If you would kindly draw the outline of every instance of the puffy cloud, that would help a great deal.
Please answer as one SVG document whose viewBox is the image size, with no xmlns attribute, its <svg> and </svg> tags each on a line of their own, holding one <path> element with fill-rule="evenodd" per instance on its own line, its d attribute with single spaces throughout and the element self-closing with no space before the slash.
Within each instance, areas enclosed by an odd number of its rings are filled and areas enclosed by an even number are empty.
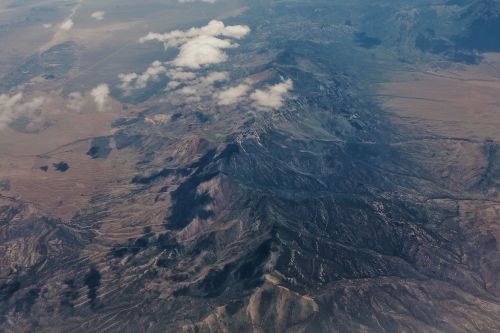
<svg viewBox="0 0 500 333">
<path fill-rule="evenodd" d="M 0 95 L 0 130 L 5 129 L 9 124 L 18 119 L 22 117 L 25 117 L 29 119 L 33 119 L 38 118 L 36 114 L 44 104 L 48 100 L 44 97 L 36 97 L 29 101 L 24 101 L 23 93 L 19 92 L 19 93 L 13 95 L 9 95 L 5 94 Z"/>
<path fill-rule="evenodd" d="M 230 41 L 221 39 L 211 36 L 199 36 L 181 46 L 179 54 L 173 62 L 174 65 L 181 67 L 187 67 L 197 69 L 205 65 L 215 64 L 223 62 L 227 60 L 227 56 L 221 49 L 235 47 Z"/>
<path fill-rule="evenodd" d="M 236 86 L 228 88 L 222 91 L 217 94 L 218 104 L 221 105 L 230 105 L 238 103 L 242 101 L 247 95 L 250 89 L 250 85 L 246 83 L 243 83 Z"/>
<path fill-rule="evenodd" d="M 169 90 L 174 90 L 179 87 L 182 83 L 178 81 L 170 81 L 167 85 L 166 89 Z"/>
<path fill-rule="evenodd" d="M 255 107 L 263 109 L 276 109 L 282 107 L 285 99 L 288 95 L 289 91 L 293 89 L 293 82 L 290 78 L 284 81 L 275 85 L 269 87 L 264 90 L 257 90 L 249 96 L 253 100 Z"/>
<path fill-rule="evenodd" d="M 100 21 L 104 19 L 105 12 L 101 11 L 95 11 L 97 12 L 93 12 L 91 15 L 92 18 L 98 21 Z"/>
<path fill-rule="evenodd" d="M 207 36 L 219 36 L 239 39 L 250 33 L 250 28 L 247 26 L 238 25 L 234 26 L 225 26 L 223 22 L 216 20 L 211 20 L 206 26 L 199 28 L 191 28 L 185 31 L 179 30 L 174 30 L 174 31 L 162 34 L 150 32 L 147 36 L 141 38 L 141 42 L 157 40 L 166 44 L 166 46 L 178 46 L 196 37 L 204 35 Z"/>
<path fill-rule="evenodd" d="M 229 76 L 227 72 L 214 71 L 206 73 L 205 69 L 209 66 L 226 61 L 228 56 L 223 50 L 238 47 L 235 41 L 244 37 L 250 32 L 250 28 L 242 25 L 226 26 L 221 21 L 213 20 L 203 27 L 184 30 L 177 30 L 162 34 L 150 32 L 146 37 L 140 38 L 140 42 L 157 41 L 164 43 L 165 48 L 174 47 L 179 49 L 178 55 L 171 61 L 166 62 L 154 61 L 142 74 L 132 73 L 118 75 L 121 83 L 117 86 L 128 94 L 133 89 L 144 89 L 150 81 L 165 78 L 167 82 L 166 87 L 171 102 L 180 103 L 200 101 L 204 99 L 214 100 L 220 105 L 230 105 L 242 101 L 249 102 L 250 82 L 221 90 L 217 88 L 219 83 L 229 80 Z"/>
<path fill-rule="evenodd" d="M 61 24 L 60 27 L 62 30 L 69 31 L 74 25 L 74 23 L 72 19 L 70 19 L 72 18 L 68 19 Z"/>
<path fill-rule="evenodd" d="M 186 82 L 177 82 L 176 87 L 171 88 L 177 90 L 172 90 L 175 94 L 183 96 L 183 100 L 194 101 L 200 101 L 204 97 L 211 97 L 216 94 L 216 90 L 214 86 L 215 83 L 223 82 L 228 80 L 229 76 L 227 72 L 212 72 L 205 76 L 199 77 L 194 80 L 190 80 Z"/>
<path fill-rule="evenodd" d="M 126 92 L 129 92 L 133 89 L 144 89 L 150 81 L 158 81 L 163 76 L 168 77 L 171 81 L 167 84 L 167 88 L 175 88 L 182 83 L 193 80 L 197 78 L 197 73 L 175 68 L 168 68 L 168 64 L 155 61 L 141 74 L 133 73 L 123 74 L 119 74 L 118 77 L 120 81 L 119 88 Z"/>
<path fill-rule="evenodd" d="M 129 73 L 125 74 L 119 74 L 118 77 L 121 83 L 119 84 L 120 89 L 127 91 L 134 87 L 135 86 L 135 82 L 139 76 L 137 73 Z"/>
<path fill-rule="evenodd" d="M 227 72 L 213 72 L 206 75 L 208 76 L 203 77 L 199 80 L 202 84 L 207 85 L 211 85 L 217 82 L 220 82 L 225 81 L 229 79 L 229 76 Z"/>
<path fill-rule="evenodd" d="M 134 73 L 122 74 L 118 76 L 121 83 L 119 86 L 122 90 L 130 90 L 131 88 L 140 89 L 144 89 L 147 85 L 150 80 L 158 80 L 159 76 L 167 72 L 167 68 L 159 61 L 154 61 L 146 70 L 146 71 L 141 74 Z"/>
<path fill-rule="evenodd" d="M 109 98 L 110 90 L 107 84 L 101 84 L 91 90 L 90 94 L 94 100 L 97 106 L 98 110 L 98 111 L 102 112 L 105 111 L 106 105 Z"/>
<path fill-rule="evenodd" d="M 180 70 L 170 70 L 168 74 L 169 77 L 174 80 L 187 81 L 195 79 L 197 75 L 193 72 L 187 72 Z"/>
<path fill-rule="evenodd" d="M 185 31 L 177 30 L 162 34 L 151 32 L 140 40 L 141 42 L 154 41 L 159 41 L 164 43 L 165 48 L 171 47 L 175 47 L 179 48 L 179 55 L 173 60 L 172 64 L 179 67 L 186 67 L 194 69 L 198 69 L 204 66 L 224 62 L 228 58 L 223 49 L 233 48 L 239 46 L 231 41 L 235 39 L 240 39 L 250 32 L 250 27 L 241 25 L 229 26 L 225 26 L 223 22 L 215 20 L 211 20 L 206 26 L 199 28 L 192 28 Z"/>
</svg>

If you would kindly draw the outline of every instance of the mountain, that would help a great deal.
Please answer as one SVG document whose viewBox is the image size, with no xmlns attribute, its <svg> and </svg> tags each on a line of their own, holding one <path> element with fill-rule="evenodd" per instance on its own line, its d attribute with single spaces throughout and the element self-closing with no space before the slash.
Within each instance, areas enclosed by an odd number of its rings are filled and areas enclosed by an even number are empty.
<svg viewBox="0 0 500 333">
<path fill-rule="evenodd" d="M 125 39 L 144 52 L 143 71 L 106 75 L 123 63 L 116 59 L 138 59 L 136 48 L 126 53 L 117 47 L 109 59 L 77 41 L 54 45 L 9 69 L 1 82 L 6 95 L 22 83 L 27 90 L 57 91 L 59 100 L 85 103 L 77 113 L 50 120 L 11 143 L 17 149 L 20 140 L 34 140 L 22 152 L 12 153 L 5 143 L 0 178 L 0 331 L 15 332 L 500 332 L 500 260 L 498 256 L 500 157 L 496 133 L 498 101 L 492 92 L 499 85 L 498 59 L 486 53 L 498 51 L 496 41 L 499 8 L 498 1 L 388 1 L 376 3 L 360 0 L 350 2 L 325 0 L 273 1 L 254 0 L 245 2 L 176 3 L 174 9 L 207 11 L 171 29 L 128 41 L 128 31 L 116 38 L 122 47 Z M 79 85 L 91 87 L 104 80 L 110 86 L 108 108 L 97 98 L 104 89 L 94 89 L 87 95 L 70 94 Z M 126 1 L 119 10 L 132 16 L 140 5 Z M 6 130 L 19 136 L 24 125 L 16 119 Z M 197 52 L 208 45 L 210 52 L 201 57 L 188 57 L 191 45 Z M 35 78 L 50 72 L 55 75 L 39 89 Z M 219 9 L 225 25 L 204 18 Z M 142 7 L 153 19 L 160 2 L 151 2 L 151 13 Z M 85 59 L 98 53 L 100 61 Z M 162 28 L 156 21 L 146 28 Z M 79 10 L 89 12 L 84 0 Z M 56 132 L 60 123 L 70 127 Z M 95 102 L 94 111 L 85 99 Z"/>
</svg>

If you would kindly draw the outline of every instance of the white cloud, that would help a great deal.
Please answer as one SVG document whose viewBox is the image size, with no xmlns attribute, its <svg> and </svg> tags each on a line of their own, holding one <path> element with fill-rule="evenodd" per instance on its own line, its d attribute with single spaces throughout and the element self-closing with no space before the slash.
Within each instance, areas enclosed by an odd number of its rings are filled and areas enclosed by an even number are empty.
<svg viewBox="0 0 500 333">
<path fill-rule="evenodd" d="M 213 72 L 206 75 L 208 76 L 203 77 L 199 80 L 202 84 L 207 85 L 211 85 L 217 82 L 220 82 L 225 81 L 229 79 L 229 76 L 227 72 Z"/>
<path fill-rule="evenodd" d="M 98 21 L 100 21 L 104 19 L 105 12 L 101 11 L 95 11 L 97 12 L 93 12 L 91 15 L 92 18 Z"/>
<path fill-rule="evenodd" d="M 246 82 L 234 87 L 228 87 L 224 90 L 217 89 L 218 84 L 229 80 L 229 73 L 220 71 L 204 72 L 207 67 L 226 61 L 228 56 L 223 50 L 238 47 L 235 41 L 244 37 L 250 32 L 250 27 L 242 25 L 226 26 L 221 21 L 213 20 L 205 26 L 198 28 L 191 28 L 185 31 L 177 30 L 162 34 L 151 32 L 139 41 L 143 43 L 149 41 L 158 41 L 163 43 L 165 48 L 174 47 L 179 49 L 178 55 L 171 61 L 165 62 L 155 61 L 141 74 L 135 73 L 119 74 L 120 83 L 118 87 L 127 93 L 134 89 L 144 89 L 150 81 L 163 79 L 167 79 L 166 89 L 173 104 L 206 100 L 213 100 L 220 105 L 229 105 L 241 102 L 250 102 L 248 95 L 251 87 L 251 82 Z M 199 70 L 203 68 L 204 75 Z"/>
<path fill-rule="evenodd" d="M 105 111 L 106 105 L 109 98 L 110 90 L 107 84 L 101 84 L 96 87 L 92 89 L 90 93 L 96 104 L 98 109 L 98 111 L 102 112 Z"/>
<path fill-rule="evenodd" d="M 181 85 L 181 82 L 175 81 L 170 81 L 167 85 L 167 90 L 173 90 L 177 88 Z"/>
<path fill-rule="evenodd" d="M 288 95 L 289 91 L 293 89 L 293 82 L 291 79 L 287 79 L 287 80 L 277 84 L 269 87 L 264 90 L 257 90 L 249 96 L 253 100 L 255 107 L 263 109 L 276 109 L 282 107 L 285 99 Z"/>
<path fill-rule="evenodd" d="M 163 76 L 169 77 L 172 81 L 168 82 L 167 88 L 175 88 L 181 84 L 181 83 L 193 80 L 197 77 L 197 73 L 175 68 L 166 68 L 170 65 L 159 61 L 155 61 L 141 74 L 133 73 L 123 74 L 119 74 L 118 77 L 120 81 L 119 88 L 126 92 L 129 92 L 133 89 L 144 89 L 150 81 L 158 81 Z"/>
<path fill-rule="evenodd" d="M 165 48 L 171 47 L 175 47 L 179 48 L 179 54 L 172 62 L 173 65 L 180 67 L 185 67 L 193 69 L 198 69 L 204 66 L 219 63 L 226 61 L 227 57 L 223 49 L 233 48 L 239 46 L 233 42 L 232 39 L 240 39 L 250 32 L 250 27 L 241 25 L 229 26 L 225 26 L 223 22 L 215 20 L 211 20 L 206 26 L 199 28 L 192 28 L 185 31 L 177 30 L 162 34 L 150 32 L 148 35 L 140 39 L 141 42 L 152 41 L 159 41 L 164 43 Z"/>
<path fill-rule="evenodd" d="M 211 97 L 216 94 L 216 90 L 214 86 L 215 83 L 223 82 L 228 80 L 229 76 L 227 72 L 213 72 L 201 77 L 185 82 L 178 82 L 174 85 L 173 89 L 180 87 L 172 91 L 177 95 L 181 95 L 185 100 L 192 101 L 200 101 L 204 97 Z"/>
<path fill-rule="evenodd" d="M 43 24 L 43 27 L 46 29 L 52 28 L 52 24 L 50 24 L 46 23 L 48 24 Z"/>
<path fill-rule="evenodd" d="M 131 89 L 135 86 L 135 82 L 139 76 L 137 73 L 128 73 L 126 74 L 119 74 L 118 77 L 121 83 L 120 82 L 119 88 L 125 91 L 127 91 Z"/>
<path fill-rule="evenodd" d="M 173 64 L 180 67 L 186 67 L 196 69 L 198 69 L 203 66 L 213 64 L 218 64 L 227 60 L 227 55 L 221 50 L 224 49 L 234 47 L 234 45 L 228 40 L 224 40 L 211 36 L 199 36 L 187 42 L 180 47 L 179 55 L 174 59 Z"/>
<path fill-rule="evenodd" d="M 132 73 L 125 74 L 121 74 L 118 76 L 121 82 L 119 86 L 121 89 L 126 91 L 133 88 L 138 89 L 145 89 L 149 81 L 154 80 L 158 80 L 161 75 L 167 73 L 167 68 L 159 61 L 154 61 L 142 74 Z"/>
<path fill-rule="evenodd" d="M 74 25 L 74 23 L 72 19 L 67 19 L 67 20 L 63 22 L 60 26 L 61 29 L 67 31 L 69 31 Z"/>
<path fill-rule="evenodd" d="M 168 75 L 171 79 L 176 80 L 185 81 L 189 81 L 195 79 L 197 75 L 193 72 L 187 72 L 180 70 L 173 70 L 169 71 Z"/>
<path fill-rule="evenodd" d="M 0 130 L 4 129 L 10 124 L 17 119 L 21 117 L 27 117 L 33 119 L 37 117 L 36 113 L 43 106 L 47 99 L 44 97 L 38 97 L 34 98 L 29 101 L 24 101 L 23 93 L 19 92 L 19 93 L 13 95 L 9 95 L 5 94 L 0 95 Z"/>
<path fill-rule="evenodd" d="M 247 94 L 250 89 L 250 84 L 243 83 L 236 86 L 228 88 L 222 91 L 217 94 L 218 104 L 221 105 L 230 105 L 235 104 L 241 102 L 245 98 Z"/>
</svg>

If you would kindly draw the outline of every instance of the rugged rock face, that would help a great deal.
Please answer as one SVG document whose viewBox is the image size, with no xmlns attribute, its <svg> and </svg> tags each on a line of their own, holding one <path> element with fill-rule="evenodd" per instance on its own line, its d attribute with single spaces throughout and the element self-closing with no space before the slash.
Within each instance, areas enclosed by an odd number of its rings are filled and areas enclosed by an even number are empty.
<svg viewBox="0 0 500 333">
<path fill-rule="evenodd" d="M 376 21 L 358 22 L 367 17 L 352 17 L 352 24 L 337 23 L 343 13 L 360 9 L 360 5 L 310 1 L 262 3 L 255 0 L 239 20 L 252 22 L 254 38 L 244 45 L 235 63 L 241 76 L 256 76 L 278 81 L 280 76 L 294 79 L 294 95 L 280 111 L 253 113 L 242 110 L 216 110 L 211 107 L 161 104 L 115 122 L 114 135 L 92 139 L 87 150 L 88 159 L 112 159 L 111 148 L 134 157 L 135 171 L 93 197 L 88 206 L 68 221 L 54 218 L 21 198 L 0 197 L 0 327 L 6 331 L 235 332 L 500 332 L 500 271 L 497 186 L 500 181 L 498 143 L 492 140 L 438 136 L 407 121 L 399 124 L 373 99 L 378 78 L 387 76 L 387 68 L 405 68 L 397 59 L 408 50 L 409 37 L 414 58 L 438 57 L 449 60 L 450 52 L 435 52 L 435 39 L 418 33 L 424 24 L 416 20 L 407 25 L 411 33 L 395 38 L 395 33 L 363 37 L 380 39 L 380 43 L 364 43 L 355 36 Z M 464 10 L 495 5 L 496 1 L 447 5 L 446 18 L 463 15 Z M 398 0 L 384 6 L 372 5 L 396 21 L 408 14 Z M 479 48 L 464 42 L 478 30 L 473 22 L 460 50 L 452 45 L 454 54 Z M 175 110 L 172 122 L 153 122 L 154 117 Z"/>
</svg>

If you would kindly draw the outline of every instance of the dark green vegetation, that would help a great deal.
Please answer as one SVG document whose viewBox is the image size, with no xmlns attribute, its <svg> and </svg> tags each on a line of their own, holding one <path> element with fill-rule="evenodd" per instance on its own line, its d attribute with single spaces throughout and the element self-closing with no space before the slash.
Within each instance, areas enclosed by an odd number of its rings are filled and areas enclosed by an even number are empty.
<svg viewBox="0 0 500 333">
<path fill-rule="evenodd" d="M 478 63 L 484 51 L 499 51 L 498 26 L 500 11 L 497 1 L 385 1 L 380 4 L 369 1 L 254 1 L 244 2 L 249 8 L 241 15 L 227 20 L 226 24 L 248 24 L 253 31 L 231 54 L 230 60 L 216 69 L 231 71 L 234 80 L 263 75 L 269 83 L 290 77 L 294 83 L 293 96 L 279 112 L 252 112 L 237 108 L 227 111 L 190 105 L 170 105 L 167 101 L 114 123 L 115 135 L 92 139 L 87 155 L 94 159 L 111 158 L 111 147 L 136 155 L 136 174 L 109 192 L 103 192 L 68 223 L 30 213 L 26 205 L 13 199 L 0 208 L 0 242 L 15 240 L 28 243 L 32 256 L 2 258 L 13 269 L 0 269 L 0 326 L 8 330 L 33 331 L 138 332 L 500 332 L 500 262 L 495 234 L 468 227 L 469 215 L 484 208 L 480 205 L 498 201 L 492 194 L 500 181 L 499 143 L 489 140 L 477 142 L 489 165 L 463 184 L 437 175 L 435 169 L 448 169 L 454 178 L 455 145 L 472 143 L 470 138 L 443 138 L 405 125 L 395 126 L 391 118 L 374 100 L 374 85 L 390 70 L 405 70 L 405 64 Z M 139 103 L 161 93 L 160 83 L 135 96 L 115 96 L 125 102 Z M 154 124 L 145 118 L 168 113 L 173 115 L 169 122 Z M 62 161 L 55 168 L 66 171 Z M 475 205 L 468 212 L 463 205 Z"/>
</svg>

